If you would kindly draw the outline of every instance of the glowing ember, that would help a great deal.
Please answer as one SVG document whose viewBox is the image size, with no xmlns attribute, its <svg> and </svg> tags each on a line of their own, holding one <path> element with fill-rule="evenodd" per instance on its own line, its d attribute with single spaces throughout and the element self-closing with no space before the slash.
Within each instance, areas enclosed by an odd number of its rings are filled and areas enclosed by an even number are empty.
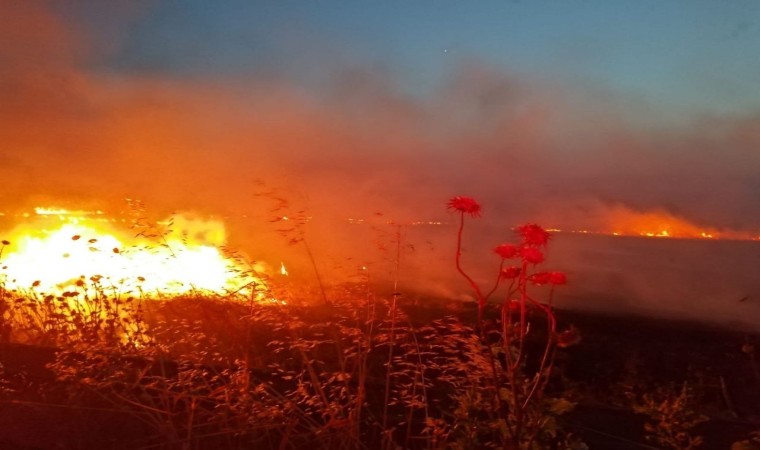
<svg viewBox="0 0 760 450">
<path fill-rule="evenodd" d="M 260 299 L 264 298 L 265 283 L 255 275 L 262 273 L 263 268 L 259 266 L 244 269 L 242 263 L 224 256 L 219 247 L 224 244 L 224 227 L 220 222 L 191 219 L 179 216 L 168 222 L 172 229 L 142 231 L 136 238 L 113 229 L 110 225 L 59 209 L 36 208 L 38 216 L 60 216 L 61 222 L 52 224 L 47 220 L 39 220 L 34 224 L 21 225 L 5 236 L 10 243 L 2 246 L 2 269 L 0 279 L 7 289 L 33 289 L 38 292 L 53 293 L 79 288 L 94 281 L 105 287 L 124 294 L 141 295 L 177 295 L 191 292 L 242 293 L 255 289 L 254 294 Z M 75 221 L 70 218 L 72 214 L 77 216 Z"/>
<path fill-rule="evenodd" d="M 281 262 L 280 273 L 280 274 L 284 276 L 288 276 L 289 274 L 283 262 Z"/>
</svg>

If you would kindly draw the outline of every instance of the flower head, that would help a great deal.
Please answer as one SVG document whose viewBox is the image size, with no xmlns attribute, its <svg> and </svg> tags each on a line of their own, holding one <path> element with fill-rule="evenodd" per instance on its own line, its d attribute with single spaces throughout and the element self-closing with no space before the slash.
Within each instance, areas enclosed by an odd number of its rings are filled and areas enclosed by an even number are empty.
<svg viewBox="0 0 760 450">
<path fill-rule="evenodd" d="M 517 233 L 522 236 L 523 243 L 527 245 L 540 246 L 546 245 L 550 237 L 550 234 L 537 224 L 526 224 L 517 228 Z"/>
<path fill-rule="evenodd" d="M 447 203 L 448 210 L 457 211 L 463 213 L 469 214 L 473 217 L 479 217 L 481 210 L 481 205 L 477 201 L 470 197 L 464 196 L 459 196 L 451 198 Z"/>
<path fill-rule="evenodd" d="M 516 278 L 520 275 L 521 269 L 517 267 L 512 266 L 512 267 L 503 268 L 500 274 L 501 278 L 506 279 L 512 279 Z"/>
<path fill-rule="evenodd" d="M 534 264 L 538 264 L 544 261 L 544 256 L 542 252 L 538 249 L 534 247 L 525 247 L 521 249 L 521 254 L 522 258 L 525 262 Z"/>
<path fill-rule="evenodd" d="M 540 273 L 535 273 L 529 276 L 528 280 L 534 284 L 539 285 L 543 285 L 551 283 L 551 273 L 547 272 L 538 272 Z"/>
<path fill-rule="evenodd" d="M 554 285 L 563 285 L 567 283 L 567 277 L 565 273 L 561 272 L 552 272 L 548 275 L 550 275 L 549 282 L 550 283 Z"/>
<path fill-rule="evenodd" d="M 494 252 L 503 258 L 506 259 L 514 258 L 520 254 L 520 249 L 518 246 L 511 244 L 501 244 L 494 248 Z"/>
<path fill-rule="evenodd" d="M 562 285 L 566 284 L 567 280 L 565 273 L 561 272 L 538 272 L 540 273 L 535 273 L 529 276 L 528 280 L 537 285 L 544 285 L 548 284 L 555 285 Z"/>
</svg>

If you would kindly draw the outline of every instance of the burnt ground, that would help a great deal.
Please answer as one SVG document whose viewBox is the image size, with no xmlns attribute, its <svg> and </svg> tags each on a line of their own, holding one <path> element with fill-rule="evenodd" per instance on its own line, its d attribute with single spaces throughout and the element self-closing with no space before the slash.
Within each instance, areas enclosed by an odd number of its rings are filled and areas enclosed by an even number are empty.
<svg viewBox="0 0 760 450">
<path fill-rule="evenodd" d="M 647 417 L 631 412 L 631 397 L 666 386 L 680 386 L 686 381 L 694 394 L 694 409 L 711 419 L 693 429 L 693 433 L 705 437 L 704 449 L 729 449 L 734 441 L 746 438 L 751 431 L 760 430 L 760 377 L 757 360 L 760 337 L 732 330 L 691 323 L 658 320 L 640 317 L 616 317 L 559 311 L 560 324 L 576 326 L 582 336 L 581 342 L 558 353 L 557 365 L 560 376 L 556 389 L 562 389 L 579 403 L 574 411 L 563 417 L 563 427 L 582 437 L 591 449 L 620 450 L 658 448 L 656 444 L 645 439 L 643 427 Z M 17 344 L 2 344 L 0 348 L 0 359 L 7 379 L 12 380 L 14 392 L 5 392 L 0 401 L 0 449 L 6 450 L 155 448 L 136 438 L 147 432 L 144 424 L 116 406 L 107 408 L 69 405 L 65 392 L 40 391 L 34 387 L 52 380 L 53 376 L 44 366 L 54 358 L 55 349 Z M 420 306 L 410 302 L 405 308 L 413 320 L 421 323 L 444 314 L 444 306 Z M 468 316 L 472 312 L 459 310 L 458 314 Z M 217 443 L 212 448 L 223 448 L 223 444 Z"/>
<path fill-rule="evenodd" d="M 656 444 L 646 439 L 642 431 L 647 417 L 632 412 L 632 398 L 640 398 L 641 394 L 668 387 L 678 392 L 685 381 L 692 394 L 694 412 L 708 416 L 709 420 L 695 427 L 691 433 L 705 438 L 701 448 L 711 450 L 729 449 L 734 442 L 745 439 L 749 433 L 760 429 L 760 334 L 702 323 L 637 316 L 620 316 L 572 311 L 557 311 L 558 328 L 576 327 L 581 336 L 581 342 L 558 351 L 556 365 L 560 377 L 558 389 L 565 391 L 578 404 L 573 412 L 563 418 L 565 427 L 582 436 L 584 441 L 591 449 L 616 450 L 659 448 Z M 410 314 L 422 318 L 435 317 L 435 309 L 418 306 L 410 308 Z M 473 305 L 468 311 L 457 310 L 459 315 L 475 317 Z"/>
<path fill-rule="evenodd" d="M 564 350 L 560 356 L 564 376 L 577 387 L 581 395 L 579 407 L 568 417 L 568 423 L 577 426 L 583 431 L 586 442 L 597 444 L 591 448 L 628 449 L 643 448 L 632 443 L 653 445 L 641 439 L 641 430 L 646 418 L 630 413 L 631 396 L 669 386 L 679 389 L 686 382 L 694 398 L 693 410 L 709 417 L 709 421 L 695 427 L 693 433 L 705 437 L 704 449 L 729 449 L 732 443 L 745 438 L 749 432 L 760 429 L 760 373 L 757 362 L 759 337 L 739 331 L 692 323 L 635 317 L 618 317 L 565 313 L 559 315 L 582 330 L 583 340 L 579 345 Z"/>
</svg>

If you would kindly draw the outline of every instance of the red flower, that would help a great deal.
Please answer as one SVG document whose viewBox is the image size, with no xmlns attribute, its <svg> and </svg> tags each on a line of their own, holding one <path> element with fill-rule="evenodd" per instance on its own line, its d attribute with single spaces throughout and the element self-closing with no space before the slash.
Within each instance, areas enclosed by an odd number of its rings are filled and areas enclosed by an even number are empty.
<svg viewBox="0 0 760 450">
<path fill-rule="evenodd" d="M 505 259 L 513 258 L 519 255 L 520 251 L 520 247 L 510 244 L 501 244 L 494 248 L 494 252 L 500 256 Z"/>
<path fill-rule="evenodd" d="M 448 209 L 453 211 L 457 211 L 469 214 L 473 217 L 479 217 L 481 210 L 481 205 L 477 201 L 470 197 L 462 196 L 458 196 L 450 199 L 447 204 Z"/>
<path fill-rule="evenodd" d="M 554 285 L 563 285 L 567 283 L 567 277 L 565 273 L 561 272 L 551 272 L 550 275 L 549 283 L 553 284 Z"/>
<path fill-rule="evenodd" d="M 521 269 L 517 267 L 511 266 L 513 267 L 503 268 L 500 275 L 502 279 L 512 279 L 516 278 L 520 275 Z"/>
<path fill-rule="evenodd" d="M 541 272 L 539 273 L 535 273 L 529 276 L 528 280 L 537 285 L 543 285 L 551 283 L 551 273 L 547 272 Z"/>
<path fill-rule="evenodd" d="M 559 348 L 565 348 L 577 344 L 581 342 L 581 334 L 575 327 L 571 326 L 571 327 L 557 334 L 556 335 L 556 343 Z"/>
<path fill-rule="evenodd" d="M 544 261 L 544 256 L 542 252 L 538 249 L 534 247 L 525 247 L 521 249 L 521 256 L 525 262 L 534 264 L 538 264 Z"/>
<path fill-rule="evenodd" d="M 546 245 L 550 237 L 550 234 L 538 225 L 534 224 L 526 224 L 517 228 L 517 233 L 522 236 L 524 244 L 538 246 Z"/>
</svg>

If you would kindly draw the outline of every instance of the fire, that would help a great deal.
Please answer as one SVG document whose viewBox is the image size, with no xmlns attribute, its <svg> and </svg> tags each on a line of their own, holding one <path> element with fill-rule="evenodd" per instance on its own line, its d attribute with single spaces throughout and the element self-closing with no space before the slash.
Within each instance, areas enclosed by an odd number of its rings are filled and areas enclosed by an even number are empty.
<svg viewBox="0 0 760 450">
<path fill-rule="evenodd" d="M 615 231 L 618 235 L 629 236 L 638 236 L 659 238 L 710 239 L 725 239 L 748 240 L 754 238 L 752 234 L 733 230 L 721 229 L 697 224 L 675 214 L 662 210 L 638 211 L 619 205 L 609 210 L 605 217 L 606 227 Z"/>
<path fill-rule="evenodd" d="M 551 231 L 579 234 L 590 234 L 620 236 L 635 236 L 651 238 L 706 239 L 758 240 L 757 235 L 749 232 L 718 228 L 696 224 L 684 218 L 662 210 L 644 211 L 636 211 L 621 205 L 604 209 L 604 213 L 591 217 L 591 222 L 595 224 L 595 228 L 569 229 L 562 230 L 556 229 Z"/>
<path fill-rule="evenodd" d="M 104 215 L 105 213 L 99 210 L 95 211 L 70 211 L 65 209 L 59 208 L 35 207 L 34 210 L 36 215 L 43 216 L 57 216 L 62 219 L 64 217 L 73 217 L 95 215 Z"/>
<path fill-rule="evenodd" d="M 137 233 L 118 230 L 108 221 L 101 221 L 87 214 L 51 208 L 36 208 L 37 221 L 20 225 L 6 236 L 0 254 L 1 265 L 0 278 L 6 289 L 32 289 L 41 293 L 59 293 L 96 282 L 105 288 L 124 294 L 151 296 L 179 295 L 192 292 L 239 293 L 252 292 L 259 300 L 265 297 L 266 284 L 258 276 L 264 271 L 260 263 L 251 268 L 221 251 L 226 236 L 222 222 L 195 219 L 179 216 L 165 223 L 163 228 Z M 99 211 L 93 214 L 99 216 L 105 214 Z"/>
</svg>

